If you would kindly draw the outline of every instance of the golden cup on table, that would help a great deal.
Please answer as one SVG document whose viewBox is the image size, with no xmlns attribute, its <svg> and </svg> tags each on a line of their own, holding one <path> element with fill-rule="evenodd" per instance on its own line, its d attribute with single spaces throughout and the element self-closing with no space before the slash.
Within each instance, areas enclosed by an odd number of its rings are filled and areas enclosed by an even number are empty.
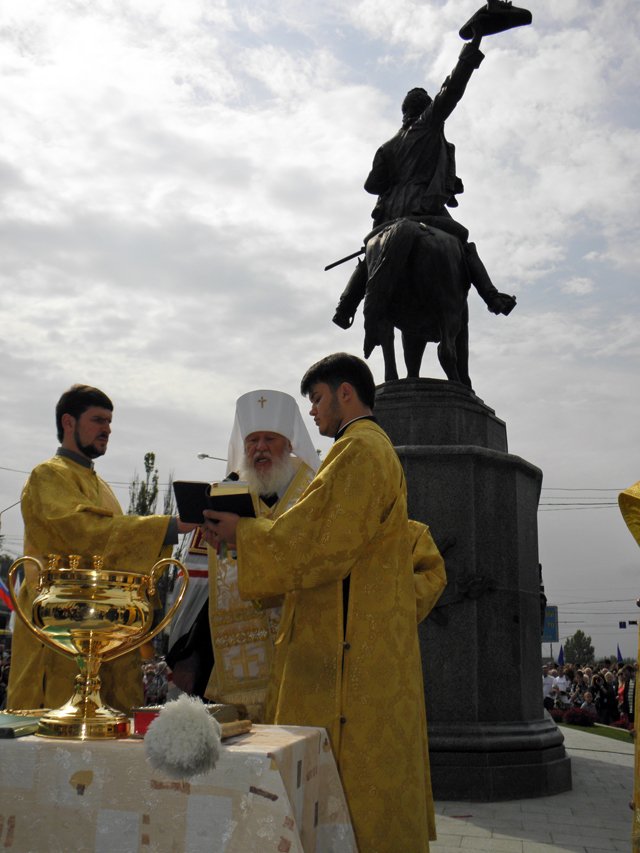
<svg viewBox="0 0 640 853">
<path fill-rule="evenodd" d="M 112 660 L 137 648 L 157 635 L 172 619 L 184 596 L 188 583 L 188 572 L 183 564 L 172 558 L 160 559 L 147 574 L 106 567 L 101 556 L 85 559 L 78 555 L 70 555 L 67 560 L 59 555 L 49 555 L 46 568 L 36 557 L 25 556 L 15 561 L 9 570 L 8 587 L 16 612 L 33 634 L 43 643 L 62 654 L 76 660 L 80 671 L 75 680 L 75 689 L 69 701 L 60 708 L 48 711 L 40 718 L 37 734 L 45 737 L 80 739 L 110 739 L 126 737 L 130 734 L 130 721 L 127 715 L 105 704 L 101 699 L 99 670 L 102 662 Z M 158 582 L 165 570 L 173 564 L 181 571 L 181 587 L 172 606 L 158 624 L 154 626 L 154 599 Z M 38 569 L 37 589 L 30 613 L 25 613 L 18 600 L 15 587 L 18 568 L 32 562 Z"/>
</svg>

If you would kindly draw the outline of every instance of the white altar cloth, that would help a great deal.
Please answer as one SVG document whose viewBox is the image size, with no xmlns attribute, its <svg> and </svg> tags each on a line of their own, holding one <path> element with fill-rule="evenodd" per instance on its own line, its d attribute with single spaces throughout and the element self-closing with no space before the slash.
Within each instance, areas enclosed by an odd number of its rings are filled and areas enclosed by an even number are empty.
<svg viewBox="0 0 640 853">
<path fill-rule="evenodd" d="M 181 782 L 171 781 L 150 767 L 146 759 L 142 740 L 102 741 L 77 741 L 31 737 L 0 741 L 0 848 L 20 853 L 250 853 L 358 853 L 340 780 L 325 730 L 308 727 L 255 726 L 249 734 L 223 743 L 218 763 L 212 772 Z"/>
</svg>

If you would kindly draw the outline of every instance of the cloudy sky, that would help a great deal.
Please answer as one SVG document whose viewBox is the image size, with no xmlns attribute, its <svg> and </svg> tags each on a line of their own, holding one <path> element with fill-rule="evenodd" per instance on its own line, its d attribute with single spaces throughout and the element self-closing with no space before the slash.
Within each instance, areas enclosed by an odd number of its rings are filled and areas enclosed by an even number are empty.
<svg viewBox="0 0 640 853">
<path fill-rule="evenodd" d="M 254 387 L 276 387 L 298 396 L 299 377 L 310 362 L 335 349 L 362 352 L 362 320 L 346 333 L 332 325 L 330 316 L 352 265 L 323 273 L 324 265 L 361 247 L 374 199 L 361 189 L 375 150 L 399 125 L 401 97 L 415 84 L 436 92 L 463 46 L 456 32 L 478 5 L 464 0 L 326 0 L 321 5 L 293 0 L 119 0 L 4 0 L 0 12 L 0 264 L 1 364 L 0 511 L 17 500 L 27 472 L 56 449 L 52 410 L 61 391 L 77 380 L 101 386 L 116 402 L 112 442 L 98 469 L 128 504 L 127 483 L 149 449 L 156 452 L 162 478 L 221 477 L 225 463 L 196 458 L 198 451 L 224 458 L 236 396 Z M 635 598 L 640 594 L 640 553 L 617 514 L 616 492 L 640 478 L 638 451 L 639 259 L 639 13 L 624 0 L 531 0 L 534 25 L 483 40 L 485 60 L 446 126 L 466 189 L 455 216 L 469 229 L 499 289 L 518 295 L 518 306 L 510 317 L 493 317 L 471 293 L 471 374 L 477 394 L 507 423 L 510 451 L 541 467 L 544 477 L 540 516 L 540 552 L 549 602 L 560 605 L 561 637 L 585 629 L 601 654 L 635 652 L 634 631 L 618 629 L 618 619 L 636 618 Z M 22 529 L 16 506 L 2 513 L 3 548 L 19 555 Z M 422 375 L 444 378 L 433 353 L 426 354 Z M 370 358 L 376 381 L 383 382 L 380 350 Z"/>
</svg>

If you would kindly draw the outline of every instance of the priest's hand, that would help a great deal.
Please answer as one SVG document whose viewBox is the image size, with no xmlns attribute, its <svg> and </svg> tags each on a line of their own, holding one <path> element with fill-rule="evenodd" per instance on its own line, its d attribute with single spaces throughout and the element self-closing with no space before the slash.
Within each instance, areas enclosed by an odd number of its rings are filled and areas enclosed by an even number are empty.
<svg viewBox="0 0 640 853">
<path fill-rule="evenodd" d="M 241 516 L 235 514 L 224 512 L 218 512 L 211 510 L 204 510 L 205 523 L 202 527 L 202 531 L 204 539 L 213 547 L 217 547 L 221 542 L 225 542 L 229 547 L 235 547 L 236 529 Z"/>
<path fill-rule="evenodd" d="M 177 520 L 177 530 L 179 534 L 185 534 L 191 532 L 199 526 L 196 523 L 184 522 L 178 517 Z"/>
</svg>

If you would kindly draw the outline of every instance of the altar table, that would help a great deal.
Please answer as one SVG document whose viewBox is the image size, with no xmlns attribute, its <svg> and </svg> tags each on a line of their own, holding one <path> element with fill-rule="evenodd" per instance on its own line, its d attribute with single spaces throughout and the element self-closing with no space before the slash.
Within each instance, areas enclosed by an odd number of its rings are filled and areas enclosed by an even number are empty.
<svg viewBox="0 0 640 853">
<path fill-rule="evenodd" d="M 311 727 L 255 726 L 249 734 L 223 742 L 218 763 L 212 772 L 180 782 L 172 781 L 150 767 L 145 757 L 143 740 L 99 741 L 76 741 L 27 737 L 0 741 L 0 849 L 18 853 L 247 853 L 358 853 L 339 776 L 325 730 Z"/>
</svg>

